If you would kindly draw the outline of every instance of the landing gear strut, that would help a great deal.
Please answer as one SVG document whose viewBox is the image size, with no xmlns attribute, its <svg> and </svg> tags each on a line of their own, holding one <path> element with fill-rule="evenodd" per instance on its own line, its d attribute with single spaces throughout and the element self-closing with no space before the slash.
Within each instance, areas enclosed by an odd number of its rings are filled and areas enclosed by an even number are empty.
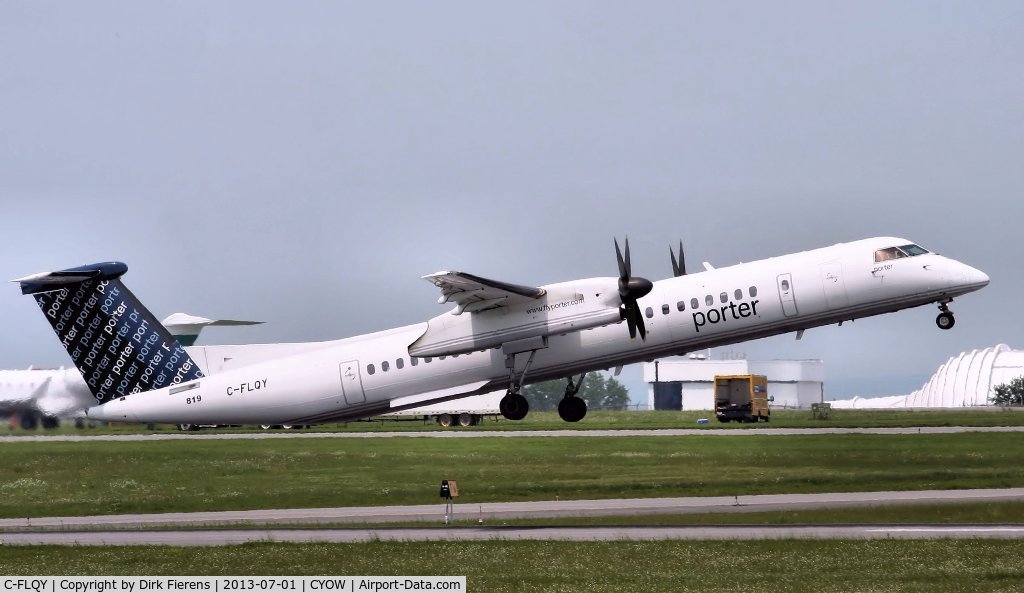
<svg viewBox="0 0 1024 593">
<path fill-rule="evenodd" d="M 951 329 L 955 324 L 955 318 L 952 312 L 948 308 L 947 303 L 951 301 L 945 301 L 939 303 L 940 314 L 936 318 L 936 323 L 939 328 L 943 330 Z"/>
<path fill-rule="evenodd" d="M 585 417 L 587 410 L 586 402 L 581 398 L 576 395 L 582 386 L 586 373 L 583 373 L 575 384 L 571 375 L 568 379 L 568 383 L 565 389 L 565 394 L 558 407 L 559 416 L 566 422 L 577 422 L 581 420 Z"/>
<path fill-rule="evenodd" d="M 515 372 L 515 353 L 506 354 L 506 366 L 509 370 L 509 385 L 506 395 L 499 401 L 499 410 L 504 417 L 510 420 L 522 420 L 528 414 L 529 408 L 528 400 L 520 393 L 527 372 L 534 359 L 537 350 L 531 350 L 530 355 L 523 370 L 517 379 Z"/>
</svg>

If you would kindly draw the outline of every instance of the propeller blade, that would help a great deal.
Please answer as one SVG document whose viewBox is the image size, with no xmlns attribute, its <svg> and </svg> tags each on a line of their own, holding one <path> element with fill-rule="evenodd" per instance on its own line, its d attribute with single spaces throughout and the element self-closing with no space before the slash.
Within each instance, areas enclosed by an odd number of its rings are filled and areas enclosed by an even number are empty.
<svg viewBox="0 0 1024 593">
<path fill-rule="evenodd" d="M 631 276 L 631 263 L 629 241 L 627 236 L 625 242 L 624 254 L 626 276 L 629 277 Z"/>
<path fill-rule="evenodd" d="M 624 263 L 623 257 L 618 244 L 617 239 L 614 239 L 618 266 L 619 272 L 620 284 L 624 281 L 628 280 L 628 274 L 625 262 Z"/>
<path fill-rule="evenodd" d="M 674 251 L 670 247 L 670 253 L 674 277 L 678 277 L 686 275 L 685 260 L 682 240 L 679 241 L 679 257 L 677 259 Z"/>
<path fill-rule="evenodd" d="M 638 307 L 635 308 L 636 322 L 637 328 L 640 335 L 641 339 L 645 341 L 646 337 L 646 329 L 642 314 Z"/>
<path fill-rule="evenodd" d="M 626 320 L 629 333 L 631 339 L 635 339 L 637 331 L 637 326 L 634 317 L 629 309 L 623 310 L 623 316 Z"/>
<path fill-rule="evenodd" d="M 631 262 L 628 236 L 624 243 L 624 254 L 615 238 L 614 242 L 619 270 L 618 291 L 622 305 L 620 311 L 622 319 L 626 321 L 631 339 L 635 338 L 638 332 L 642 340 L 646 338 L 646 330 L 642 314 L 637 300 L 650 293 L 653 288 L 653 283 L 645 278 L 631 276 Z"/>
</svg>

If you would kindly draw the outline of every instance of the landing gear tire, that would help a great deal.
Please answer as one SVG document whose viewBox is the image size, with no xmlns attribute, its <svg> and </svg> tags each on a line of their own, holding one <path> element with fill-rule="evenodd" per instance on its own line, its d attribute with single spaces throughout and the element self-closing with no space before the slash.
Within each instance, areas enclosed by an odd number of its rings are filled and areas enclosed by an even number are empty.
<svg viewBox="0 0 1024 593">
<path fill-rule="evenodd" d="M 453 423 L 453 417 L 449 414 L 442 414 L 437 417 L 437 422 L 439 426 L 446 428 L 451 427 Z"/>
<path fill-rule="evenodd" d="M 471 426 L 475 424 L 473 416 L 467 413 L 463 413 L 458 416 L 457 422 L 459 426 L 463 427 L 467 427 Z"/>
<path fill-rule="evenodd" d="M 943 330 L 947 330 L 952 328 L 955 324 L 955 318 L 952 312 L 948 311 L 944 311 L 937 316 L 935 322 L 938 327 Z"/>
<path fill-rule="evenodd" d="M 187 423 L 182 423 L 177 425 L 178 431 L 194 431 L 199 430 L 199 427 L 193 424 Z"/>
<path fill-rule="evenodd" d="M 559 404 L 558 409 L 559 415 L 561 419 L 567 422 L 577 422 L 583 419 L 587 412 L 587 406 L 585 401 L 581 398 L 575 396 L 563 397 Z"/>
<path fill-rule="evenodd" d="M 502 398 L 499 404 L 499 410 L 504 417 L 510 420 L 521 420 L 526 417 L 529 410 L 529 405 L 525 397 L 518 393 L 511 393 Z"/>
</svg>

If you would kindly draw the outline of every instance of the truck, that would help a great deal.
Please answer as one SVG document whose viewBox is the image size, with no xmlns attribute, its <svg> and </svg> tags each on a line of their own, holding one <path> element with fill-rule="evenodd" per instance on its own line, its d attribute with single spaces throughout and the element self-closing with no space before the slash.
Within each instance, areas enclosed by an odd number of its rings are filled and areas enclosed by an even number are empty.
<svg viewBox="0 0 1024 593">
<path fill-rule="evenodd" d="M 768 422 L 770 418 L 770 403 L 773 399 L 768 393 L 766 376 L 760 375 L 715 375 L 714 380 L 715 410 L 717 420 L 721 422 L 737 421 L 744 422 L 757 422 L 761 420 Z"/>
<path fill-rule="evenodd" d="M 456 425 L 465 427 L 478 425 L 485 417 L 500 415 L 499 404 L 501 399 L 505 394 L 505 390 L 501 390 L 479 395 L 466 397 L 390 413 L 374 418 L 378 420 L 390 419 L 395 420 L 405 420 L 421 419 L 425 421 L 433 421 L 445 428 Z"/>
</svg>

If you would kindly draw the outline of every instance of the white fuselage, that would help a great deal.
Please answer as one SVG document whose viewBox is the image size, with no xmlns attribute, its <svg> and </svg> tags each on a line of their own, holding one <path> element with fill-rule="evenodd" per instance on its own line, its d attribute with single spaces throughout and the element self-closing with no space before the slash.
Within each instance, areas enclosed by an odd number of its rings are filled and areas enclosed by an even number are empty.
<svg viewBox="0 0 1024 593">
<path fill-rule="evenodd" d="M 97 402 L 76 368 L 48 369 L 4 370 L 0 371 L 0 414 L 5 415 L 28 412 L 37 412 L 46 416 L 58 417 L 79 412 Z"/>
<path fill-rule="evenodd" d="M 614 307 L 615 278 L 592 279 L 550 286 L 548 306 L 534 304 L 497 311 L 442 315 L 428 322 L 332 342 L 286 345 L 196 347 L 189 351 L 208 376 L 197 381 L 117 399 L 89 410 L 90 418 L 139 422 L 239 423 L 312 423 L 363 417 L 502 388 L 508 385 L 507 342 L 464 353 L 466 344 L 485 345 L 474 337 L 511 327 L 555 327 L 557 332 L 526 339 L 524 332 L 508 334 L 536 353 L 525 379 L 528 384 L 771 335 L 885 313 L 946 300 L 982 288 L 989 280 L 982 272 L 954 260 L 932 253 L 875 263 L 875 250 L 911 242 L 902 239 L 881 237 L 726 267 L 655 282 L 653 290 L 639 302 L 647 329 L 646 340 L 631 339 L 623 326 L 607 316 L 607 308 Z M 423 336 L 438 336 L 432 343 L 450 343 L 459 354 L 411 357 L 410 346 L 424 344 Z M 580 330 L 564 320 L 566 315 L 591 320 L 602 315 L 607 324 Z M 516 372 L 525 366 L 530 353 L 524 350 L 514 358 Z"/>
</svg>

